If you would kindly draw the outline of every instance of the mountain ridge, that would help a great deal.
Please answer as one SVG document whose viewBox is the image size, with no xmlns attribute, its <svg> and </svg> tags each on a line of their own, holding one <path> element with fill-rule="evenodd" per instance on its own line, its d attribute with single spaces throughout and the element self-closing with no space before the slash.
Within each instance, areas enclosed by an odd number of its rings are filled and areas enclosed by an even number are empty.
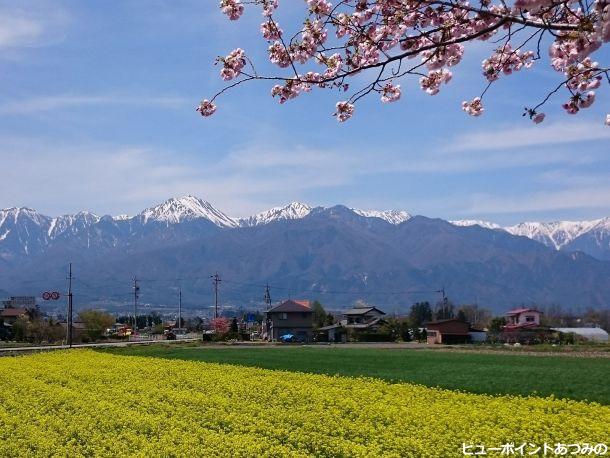
<svg viewBox="0 0 610 458">
<path fill-rule="evenodd" d="M 172 303 L 177 285 L 181 284 L 186 297 L 199 305 L 210 303 L 209 272 L 220 271 L 224 279 L 222 298 L 231 303 L 258 304 L 262 299 L 262 292 L 248 285 L 271 284 L 275 297 L 286 294 L 313 299 L 318 298 L 336 306 L 347 306 L 359 298 L 390 307 L 402 307 L 418 300 L 436 301 L 439 289 L 446 288 L 451 299 L 459 303 L 477 302 L 497 310 L 513 305 L 559 303 L 577 308 L 610 306 L 610 264 L 578 251 L 567 252 L 501 229 L 411 215 L 406 212 L 380 212 L 355 210 L 342 205 L 326 208 L 293 203 L 264 212 L 246 223 L 228 216 L 201 199 L 188 196 L 169 200 L 129 218 L 96 215 L 86 212 L 54 218 L 39 214 L 31 209 L 7 209 L 0 212 L 0 288 L 16 295 L 32 294 L 32 288 L 65 288 L 65 267 L 71 261 L 78 270 L 78 295 L 84 301 L 127 303 L 131 301 L 130 283 L 135 275 L 143 279 L 142 303 Z M 581 233 L 574 241 L 587 242 Z"/>
<path fill-rule="evenodd" d="M 283 220 L 299 220 L 317 211 L 332 207 L 315 207 L 299 202 L 293 202 L 246 217 L 231 217 L 203 199 L 190 195 L 180 197 L 173 197 L 160 204 L 145 209 L 133 216 L 121 215 L 109 217 L 115 222 L 139 220 L 142 224 L 157 223 L 168 225 L 178 224 L 187 220 L 206 220 L 221 228 L 253 227 Z M 462 220 L 448 220 L 452 224 L 463 227 L 476 225 L 489 229 L 505 231 L 513 235 L 526 237 L 558 250 L 574 251 L 579 250 L 603 260 L 610 260 L 610 216 L 593 220 L 537 222 L 524 222 L 509 226 L 503 226 L 489 221 L 468 219 Z M 51 240 L 65 233 L 81 229 L 85 226 L 97 223 L 103 218 L 91 212 L 86 211 L 54 217 L 46 216 L 28 207 L 12 207 L 0 211 L 0 242 L 8 238 L 11 229 L 4 222 L 10 215 L 15 219 L 30 219 L 31 223 L 47 227 L 47 238 Z M 404 223 L 414 216 L 403 210 L 367 210 L 348 208 L 355 213 L 366 218 L 378 218 L 395 225 Z M 28 250 L 24 243 L 24 251 Z"/>
</svg>

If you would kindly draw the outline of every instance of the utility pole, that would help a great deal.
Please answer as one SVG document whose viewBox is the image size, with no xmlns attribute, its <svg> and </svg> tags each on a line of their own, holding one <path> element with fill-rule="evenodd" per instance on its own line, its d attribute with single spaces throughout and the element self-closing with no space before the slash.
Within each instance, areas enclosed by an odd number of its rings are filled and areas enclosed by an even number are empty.
<svg viewBox="0 0 610 458">
<path fill-rule="evenodd" d="M 442 304 L 441 308 L 443 317 L 447 317 L 446 316 L 448 312 L 448 302 L 444 286 L 441 288 L 443 289 L 436 291 L 442 294 Z"/>
<path fill-rule="evenodd" d="M 218 318 L 218 289 L 219 283 L 223 280 L 221 280 L 219 275 L 217 271 L 214 275 L 213 275 L 209 277 L 213 279 L 214 286 L 215 300 L 215 304 L 214 319 Z"/>
<path fill-rule="evenodd" d="M 72 262 L 69 265 L 69 274 L 67 278 L 68 280 L 68 306 L 67 329 L 67 343 L 71 349 L 73 342 L 73 305 L 72 282 L 73 277 L 72 274 Z"/>
<path fill-rule="evenodd" d="M 181 315 L 182 307 L 182 293 L 180 288 L 179 292 L 179 296 L 178 313 L 178 327 L 181 328 L 182 328 L 182 313 Z"/>
<path fill-rule="evenodd" d="M 264 300 L 267 306 L 267 310 L 269 310 L 271 307 L 272 300 L 271 302 L 270 288 L 267 282 L 264 298 Z"/>
<path fill-rule="evenodd" d="M 139 293 L 140 288 L 138 284 L 138 279 L 134 275 L 134 287 L 133 285 L 134 293 L 134 333 L 137 333 L 138 329 L 137 318 L 137 309 L 138 305 Z"/>
</svg>

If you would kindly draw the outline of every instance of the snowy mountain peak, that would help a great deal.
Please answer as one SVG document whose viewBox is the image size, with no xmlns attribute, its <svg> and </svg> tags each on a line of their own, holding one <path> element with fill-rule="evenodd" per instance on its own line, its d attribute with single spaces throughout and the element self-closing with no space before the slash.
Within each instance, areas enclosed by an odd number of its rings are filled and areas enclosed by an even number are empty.
<svg viewBox="0 0 610 458">
<path fill-rule="evenodd" d="M 506 231 L 514 235 L 524 236 L 543 243 L 556 249 L 560 249 L 582 235 L 601 225 L 603 226 L 604 222 L 607 218 L 602 219 L 585 221 L 558 221 L 546 223 L 534 222 L 526 222 L 505 228 Z"/>
<path fill-rule="evenodd" d="M 492 222 L 481 220 L 451 220 L 450 223 L 454 225 L 463 227 L 474 226 L 476 225 L 488 229 L 503 229 L 500 225 Z"/>
<path fill-rule="evenodd" d="M 100 221 L 100 217 L 92 212 L 82 211 L 72 215 L 70 214 L 64 215 L 51 219 L 47 230 L 47 234 L 50 238 L 54 238 L 68 231 L 74 233 Z"/>
<path fill-rule="evenodd" d="M 22 221 L 28 220 L 35 224 L 42 226 L 48 222 L 49 218 L 40 214 L 35 210 L 25 207 L 10 207 L 12 208 L 0 209 L 0 226 L 9 222 L 16 224 Z"/>
<path fill-rule="evenodd" d="M 145 209 L 139 216 L 144 224 L 152 221 L 163 222 L 169 224 L 176 224 L 185 221 L 197 219 L 206 219 L 220 227 L 237 227 L 237 222 L 219 210 L 214 207 L 208 202 L 193 196 L 189 195 L 183 197 L 175 198 L 171 198 L 159 205 Z"/>
<path fill-rule="evenodd" d="M 351 210 L 357 214 L 364 217 L 371 218 L 379 218 L 384 220 L 392 224 L 397 225 L 409 220 L 413 217 L 407 212 L 400 210 L 376 211 L 378 210 L 361 210 L 352 208 Z"/>
<path fill-rule="evenodd" d="M 293 202 L 281 207 L 275 207 L 268 210 L 246 218 L 242 218 L 238 220 L 239 225 L 243 227 L 250 227 L 267 224 L 277 220 L 291 220 L 304 218 L 312 211 L 312 207 L 299 202 Z"/>
</svg>

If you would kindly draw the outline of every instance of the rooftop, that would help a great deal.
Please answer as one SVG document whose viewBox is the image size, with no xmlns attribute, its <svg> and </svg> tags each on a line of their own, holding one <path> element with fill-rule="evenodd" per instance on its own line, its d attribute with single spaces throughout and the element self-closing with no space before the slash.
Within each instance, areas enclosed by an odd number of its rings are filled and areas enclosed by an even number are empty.
<svg viewBox="0 0 610 458">
<path fill-rule="evenodd" d="M 5 308 L 0 311 L 0 317 L 19 317 L 25 314 L 26 314 L 27 310 L 24 308 Z"/>
<path fill-rule="evenodd" d="M 343 315 L 364 315 L 374 310 L 383 315 L 386 313 L 382 311 L 375 307 L 356 307 L 351 309 L 350 309 L 343 312 Z"/>
<path fill-rule="evenodd" d="M 309 305 L 304 305 L 310 303 L 307 301 L 287 300 L 280 304 L 273 307 L 267 311 L 267 313 L 280 312 L 308 312 L 312 313 L 312 310 Z"/>
<path fill-rule="evenodd" d="M 517 308 L 519 309 L 514 309 L 507 312 L 504 314 L 507 316 L 515 315 L 527 312 L 532 312 L 543 313 L 538 310 L 531 308 Z"/>
</svg>

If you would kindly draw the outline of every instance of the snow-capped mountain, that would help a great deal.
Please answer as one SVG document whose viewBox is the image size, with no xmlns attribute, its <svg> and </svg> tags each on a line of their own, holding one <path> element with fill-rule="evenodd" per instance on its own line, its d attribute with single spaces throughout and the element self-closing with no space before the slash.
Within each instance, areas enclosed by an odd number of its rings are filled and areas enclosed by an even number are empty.
<svg viewBox="0 0 610 458">
<path fill-rule="evenodd" d="M 282 207 L 275 207 L 249 217 L 237 219 L 239 226 L 244 227 L 252 227 L 267 224 L 279 220 L 292 220 L 304 218 L 311 213 L 312 207 L 299 202 L 293 202 Z"/>
<path fill-rule="evenodd" d="M 206 219 L 218 226 L 230 228 L 239 226 L 237 221 L 218 210 L 208 202 L 193 196 L 190 195 L 178 198 L 171 198 L 159 205 L 145 209 L 138 216 L 144 225 L 152 221 L 170 224 L 175 224 L 196 219 Z"/>
<path fill-rule="evenodd" d="M 313 207 L 297 201 L 244 218 L 232 218 L 205 200 L 190 195 L 169 199 L 161 204 L 148 208 L 132 218 L 126 215 L 101 217 L 85 211 L 70 215 L 51 217 L 43 215 L 29 208 L 11 208 L 0 210 L 0 260 L 40 252 L 58 240 L 71 237 L 80 239 L 84 246 L 88 247 L 92 244 L 105 247 L 132 243 L 136 235 L 141 240 L 155 236 L 172 238 L 177 241 L 196 238 L 203 231 L 260 226 L 287 220 L 300 220 L 329 209 L 322 207 Z M 486 229 L 501 230 L 513 235 L 527 237 L 556 250 L 582 251 L 600 259 L 610 260 L 610 217 L 587 221 L 525 222 L 513 226 L 503 227 L 493 222 L 469 219 L 448 221 L 455 226 L 479 226 Z M 366 218 L 377 218 L 394 225 L 399 225 L 413 218 L 409 213 L 401 210 L 380 211 L 343 208 L 346 212 Z M 172 234 L 161 235 L 164 227 L 173 228 Z"/>
<path fill-rule="evenodd" d="M 392 224 L 397 225 L 407 221 L 413 217 L 405 211 L 399 210 L 380 211 L 374 210 L 363 210 L 351 208 L 356 214 L 369 218 L 379 218 L 384 220 Z"/>
<path fill-rule="evenodd" d="M 524 301 L 556 302 L 571 305 L 609 305 L 610 298 L 610 263 L 601 260 L 610 260 L 610 218 L 584 222 L 528 223 L 507 228 L 489 222 L 476 220 L 446 221 L 411 215 L 403 211 L 364 211 L 339 205 L 327 208 L 310 206 L 295 202 L 245 218 L 231 218 L 204 200 L 191 196 L 170 199 L 133 216 L 100 216 L 87 212 L 50 218 L 29 208 L 0 209 L 0 289 L 16 294 L 34 294 L 30 280 L 64 283 L 66 262 L 74 262 L 82 279 L 90 285 L 80 291 L 90 295 L 86 300 L 125 300 L 124 281 L 135 275 L 152 278 L 192 277 L 194 273 L 221 271 L 225 276 L 238 282 L 270 283 L 298 291 L 318 289 L 360 292 L 394 290 L 407 284 L 415 290 L 434 290 L 445 284 L 456 301 L 469 301 L 474 296 L 496 308 Z M 160 282 L 147 285 L 148 298 L 159 303 L 175 301 L 175 292 Z M 209 282 L 191 283 L 189 297 L 204 304 L 210 293 Z M 223 297 L 239 302 L 245 299 L 230 288 L 226 288 Z M 385 295 L 374 300 L 391 305 L 389 301 L 404 305 L 404 297 L 389 298 Z M 337 305 L 349 305 L 349 299 L 330 296 Z M 461 226 L 479 226 L 475 231 Z M 96 283 L 98 276 L 107 280 Z"/>
<path fill-rule="evenodd" d="M 472 226 L 477 225 L 489 229 L 503 230 L 513 235 L 527 237 L 557 250 L 576 251 L 582 251 L 600 259 L 610 260 L 610 216 L 602 219 L 579 221 L 531 222 L 524 222 L 516 225 L 504 227 L 492 222 L 475 220 L 458 220 L 449 222 L 457 226 Z"/>
<path fill-rule="evenodd" d="M 9 258 L 21 255 L 28 255 L 41 252 L 43 248 L 48 242 L 48 236 L 46 232 L 51 222 L 51 218 L 40 214 L 34 210 L 27 208 L 18 208 L 14 207 L 9 209 L 0 210 L 0 259 Z"/>
<path fill-rule="evenodd" d="M 239 225 L 243 227 L 249 227 L 263 225 L 279 220 L 292 220 L 301 219 L 309 215 L 314 209 L 314 207 L 298 202 L 293 202 L 282 207 L 276 207 L 249 217 L 238 219 Z M 412 216 L 407 212 L 400 210 L 379 211 L 375 210 L 363 210 L 351 208 L 349 209 L 360 216 L 370 218 L 380 218 L 392 224 L 396 225 L 409 220 Z M 315 209 L 320 211 L 325 209 L 325 207 L 316 207 Z"/>
<path fill-rule="evenodd" d="M 570 243 L 577 238 L 593 229 L 600 224 L 603 220 L 594 220 L 590 221 L 561 221 L 545 223 L 535 222 L 526 222 L 503 228 L 508 232 L 514 235 L 524 236 L 540 242 L 559 250 Z"/>
<path fill-rule="evenodd" d="M 450 223 L 454 225 L 463 227 L 474 226 L 476 225 L 488 229 L 502 229 L 501 226 L 495 223 L 482 220 L 451 220 Z"/>
<path fill-rule="evenodd" d="M 76 233 L 81 230 L 96 223 L 100 220 L 100 217 L 90 212 L 83 211 L 73 215 L 65 215 L 54 218 L 51 219 L 47 232 L 50 239 L 54 239 L 59 235 L 69 232 Z"/>
</svg>

